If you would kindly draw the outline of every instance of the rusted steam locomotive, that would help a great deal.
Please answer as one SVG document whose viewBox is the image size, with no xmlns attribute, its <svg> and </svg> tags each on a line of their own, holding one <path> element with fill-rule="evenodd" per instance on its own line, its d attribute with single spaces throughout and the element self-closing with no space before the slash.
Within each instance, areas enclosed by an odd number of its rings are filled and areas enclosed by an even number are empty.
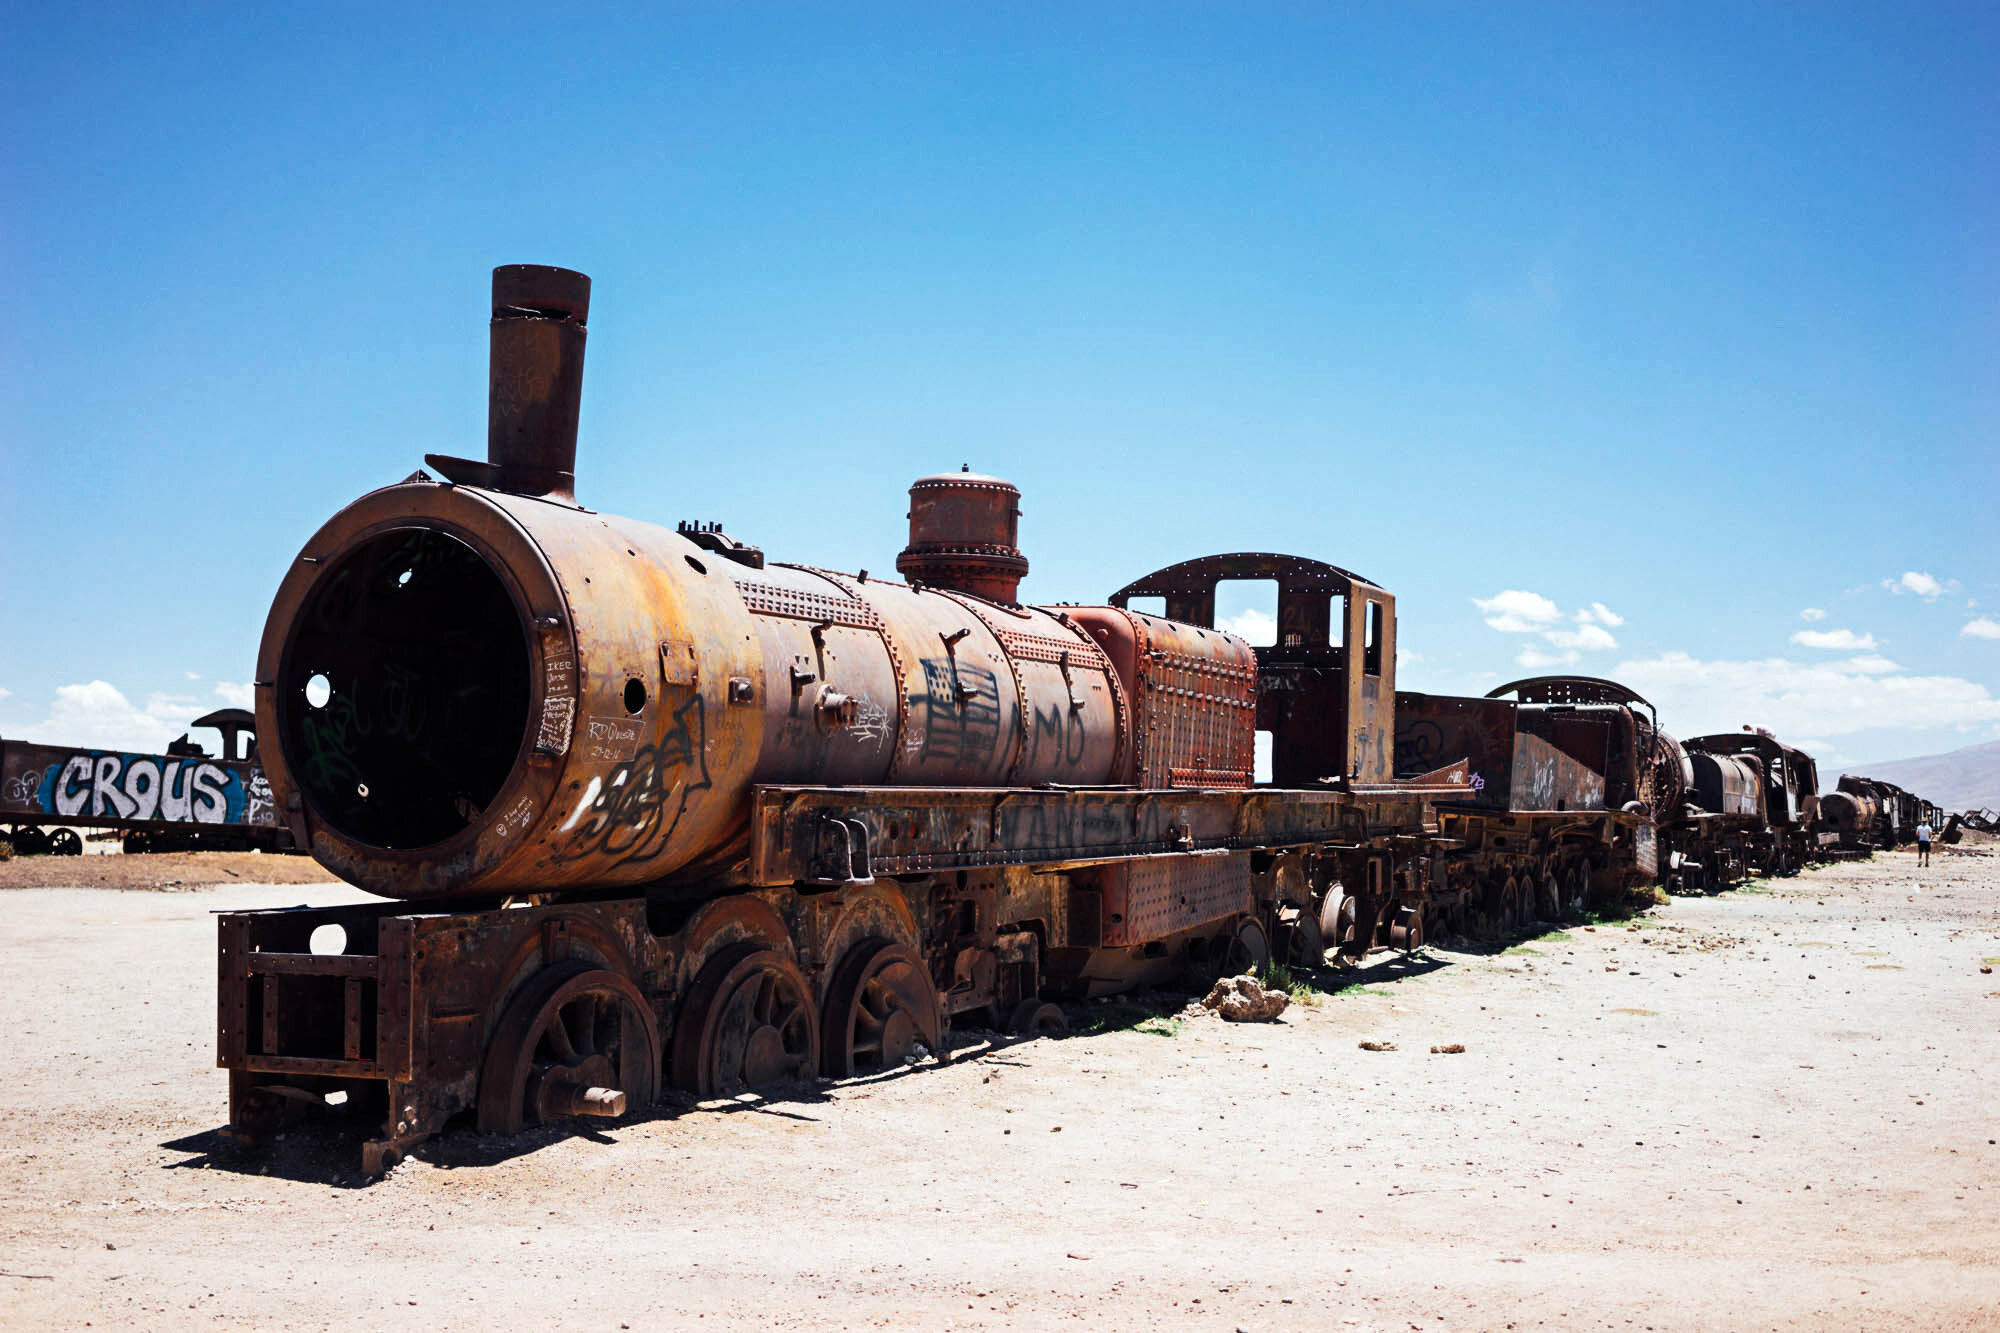
<svg viewBox="0 0 2000 1333">
<path fill-rule="evenodd" d="M 563 270 L 511 266 L 495 271 L 488 460 L 427 458 L 428 471 L 360 498 L 311 537 L 279 589 L 259 654 L 257 709 L 271 789 L 299 842 L 349 882 L 401 903 L 226 915 L 220 922 L 219 1062 L 231 1072 L 231 1126 L 251 1137 L 332 1091 L 384 1117 L 367 1164 L 377 1168 L 463 1110 L 489 1131 L 650 1101 L 663 1077 L 699 1095 L 892 1066 L 968 1016 L 1025 1030 L 1061 1022 L 1048 998 L 1114 990 L 1202 958 L 1254 967 L 1279 947 L 1318 963 L 1327 885 L 1351 886 L 1349 949 L 1421 936 L 1411 907 L 1391 915 L 1399 850 L 1430 832 L 1430 802 L 1466 781 L 1462 763 L 1407 781 L 1392 776 L 1394 617 L 1390 594 L 1341 569 L 1277 556 L 1223 557 L 1165 571 L 1146 587 L 1197 602 L 1223 577 L 1277 577 L 1287 635 L 1263 653 L 1204 624 L 1104 607 L 1022 607 L 1015 488 L 964 472 L 915 484 L 901 582 L 767 562 L 760 551 L 709 527 L 663 528 L 582 508 L 572 478 L 589 280 Z M 1271 728 L 1282 791 L 1252 787 L 1252 731 Z"/>
<path fill-rule="evenodd" d="M 1845 853 L 1861 853 L 1903 845 L 1916 841 L 1918 822 L 1929 822 L 1935 830 L 1945 823 L 1941 811 L 1933 804 L 1892 783 L 1845 774 L 1838 781 L 1837 790 L 1820 798 L 1820 842 Z"/>
<path fill-rule="evenodd" d="M 617 1116 L 672 1084 L 700 1096 L 895 1067 L 959 1022 L 1043 1031 L 1063 1021 L 1052 1000 L 1112 992 L 1204 962 L 1229 970 L 1421 944 L 1428 922 L 1457 930 L 1544 914 L 1661 874 L 1662 856 L 1764 864 L 1807 852 L 1811 761 L 1766 737 L 1680 748 L 1621 686 L 1567 677 L 1516 683 L 1513 699 L 1455 700 L 1396 693 L 1394 596 L 1357 573 L 1271 553 L 1212 556 L 1156 571 L 1097 606 L 1021 606 L 1017 490 L 969 471 L 918 480 L 896 581 L 778 562 L 711 525 L 660 527 L 583 508 L 573 486 L 589 280 L 565 270 L 515 265 L 494 272 L 488 459 L 445 458 L 342 509 L 308 541 L 279 588 L 258 656 L 257 721 L 273 797 L 300 846 L 381 903 L 225 915 L 219 922 L 219 1064 L 230 1071 L 232 1132 L 252 1139 L 330 1094 L 382 1120 L 364 1164 L 376 1171 L 461 1112 L 495 1133 L 573 1115 Z M 1235 578 L 1278 583 L 1278 641 L 1258 648 L 1214 627 L 1217 584 Z M 1253 739 L 1270 733 L 1272 783 L 1253 781 Z M 1780 823 L 1737 835 L 1747 804 Z M 1129 608 L 1161 597 L 1164 616 Z"/>
</svg>

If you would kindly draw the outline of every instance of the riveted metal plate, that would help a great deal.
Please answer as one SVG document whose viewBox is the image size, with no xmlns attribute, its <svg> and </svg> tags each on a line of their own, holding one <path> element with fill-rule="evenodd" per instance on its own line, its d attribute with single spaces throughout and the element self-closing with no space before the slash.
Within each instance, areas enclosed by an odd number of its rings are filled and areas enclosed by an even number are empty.
<svg viewBox="0 0 2000 1333">
<path fill-rule="evenodd" d="M 1102 901 L 1102 943 L 1110 948 L 1157 940 L 1186 929 L 1249 911 L 1252 905 L 1251 873 L 1248 856 L 1168 856 L 1106 866 L 1096 872 Z"/>
</svg>

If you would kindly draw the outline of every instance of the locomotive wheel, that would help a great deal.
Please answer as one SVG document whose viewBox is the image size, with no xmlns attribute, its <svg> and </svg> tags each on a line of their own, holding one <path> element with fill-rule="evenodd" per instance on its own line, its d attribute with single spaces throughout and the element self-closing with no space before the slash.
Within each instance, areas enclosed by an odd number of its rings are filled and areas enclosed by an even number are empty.
<svg viewBox="0 0 2000 1333">
<path fill-rule="evenodd" d="M 1304 907 L 1288 905 L 1280 909 L 1278 923 L 1282 954 L 1289 967 L 1296 969 L 1316 969 L 1324 965 L 1325 946 L 1319 916 Z"/>
<path fill-rule="evenodd" d="M 41 829 L 33 827 L 21 827 L 13 832 L 11 839 L 16 855 L 29 856 L 46 854 L 49 849 L 49 838 Z"/>
<path fill-rule="evenodd" d="M 1560 884 L 1554 871 L 1546 872 L 1541 881 L 1539 896 L 1535 905 L 1536 910 L 1540 915 L 1539 919 L 1550 922 L 1560 921 L 1562 913 L 1562 894 Z"/>
<path fill-rule="evenodd" d="M 1397 913 L 1395 922 L 1389 928 L 1389 946 L 1411 955 L 1425 946 L 1425 933 L 1423 913 L 1420 909 L 1401 909 Z"/>
<path fill-rule="evenodd" d="M 818 1020 L 806 981 L 795 965 L 775 951 L 746 942 L 725 950 L 703 966 L 684 1003 L 673 1043 L 673 1079 L 677 1086 L 702 1098 L 764 1090 L 784 1083 L 811 1080 L 819 1065 Z"/>
<path fill-rule="evenodd" d="M 1068 1034 L 1069 1026 L 1066 1016 L 1058 1005 L 1028 998 L 1020 1002 L 1011 1015 L 1007 1027 L 1008 1033 L 1024 1036 L 1063 1036 Z"/>
<path fill-rule="evenodd" d="M 1324 956 L 1324 948 L 1338 948 L 1348 943 L 1352 938 L 1356 908 L 1353 897 L 1342 892 L 1339 885 L 1334 884 L 1323 901 L 1318 923 Z"/>
<path fill-rule="evenodd" d="M 943 1022 L 939 999 L 929 975 L 917 955 L 906 947 L 877 937 L 858 942 L 845 956 L 828 990 L 821 1031 L 822 1071 L 834 1079 L 895 1068 L 912 1055 L 919 1044 L 934 1052 L 938 1049 Z"/>
<path fill-rule="evenodd" d="M 70 828 L 58 828 L 49 837 L 49 854 L 59 856 L 78 856 L 82 854 L 82 840 L 75 830 Z"/>
<path fill-rule="evenodd" d="M 122 851 L 126 854 L 145 854 L 151 850 L 151 842 L 145 833 L 136 831 L 125 834 L 122 840 Z"/>
<path fill-rule="evenodd" d="M 1591 890 L 1591 867 L 1589 861 L 1579 861 L 1572 869 L 1569 883 L 1570 905 L 1572 910 L 1580 914 L 1588 907 Z"/>
<path fill-rule="evenodd" d="M 1504 882 L 1501 891 L 1500 922 L 1503 929 L 1510 928 L 1518 925 L 1522 915 L 1521 901 L 1522 897 L 1521 883 L 1515 876 L 1509 875 Z"/>
<path fill-rule="evenodd" d="M 1261 974 L 1268 968 L 1271 958 L 1270 942 L 1264 929 L 1254 918 L 1246 917 L 1239 922 L 1230 936 L 1223 957 L 1223 975 Z"/>
<path fill-rule="evenodd" d="M 481 1132 L 513 1134 L 528 1126 L 576 1115 L 616 1116 L 654 1101 L 660 1064 L 660 1039 L 650 1007 L 630 979 L 580 961 L 552 966 L 532 980 L 503 1013 L 481 1069 L 477 1121 Z"/>
</svg>

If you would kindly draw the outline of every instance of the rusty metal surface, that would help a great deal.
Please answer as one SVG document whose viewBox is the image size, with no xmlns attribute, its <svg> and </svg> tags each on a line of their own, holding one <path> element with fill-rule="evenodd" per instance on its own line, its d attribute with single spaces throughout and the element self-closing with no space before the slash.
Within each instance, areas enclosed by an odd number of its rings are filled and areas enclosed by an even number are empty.
<svg viewBox="0 0 2000 1333">
<path fill-rule="evenodd" d="M 1252 647 L 1234 636 L 1112 607 L 1067 607 L 1065 616 L 1097 642 L 1115 672 L 1130 710 L 1131 756 L 1119 779 L 1141 787 L 1248 787 L 1253 778 L 1257 664 Z"/>
<path fill-rule="evenodd" d="M 896 560 L 896 569 L 913 583 L 961 592 L 1004 605 L 1018 601 L 1018 585 L 1030 567 L 1018 547 L 1019 490 L 1010 483 L 995 477 L 969 473 L 969 468 L 955 474 L 940 474 L 919 479 L 910 487 L 909 543 Z"/>
<path fill-rule="evenodd" d="M 1105 947 L 1122 947 L 1162 939 L 1184 930 L 1251 911 L 1253 905 L 1248 854 L 1152 858 L 1101 867 L 1091 873 L 1086 882 L 1100 893 L 1102 919 L 1099 941 Z"/>
<path fill-rule="evenodd" d="M 748 878 L 760 886 L 825 882 L 826 821 L 857 820 L 866 826 L 869 867 L 874 875 L 897 875 L 995 866 L 1075 864 L 1194 851 L 1271 847 L 1358 840 L 1391 832 L 1422 832 L 1439 789 L 1388 788 L 1372 793 L 1213 790 L 1165 792 L 1129 789 L 1059 790 L 948 788 L 804 788 L 760 785 L 753 794 Z"/>
<path fill-rule="evenodd" d="M 1735 820 L 1750 820 L 1761 824 L 1765 818 L 1762 763 L 1755 755 L 1717 755 L 1695 750 L 1688 755 L 1694 779 L 1691 794 L 1703 810 Z"/>
<path fill-rule="evenodd" d="M 1272 781 L 1277 786 L 1306 787 L 1331 778 L 1373 783 L 1394 780 L 1395 618 L 1393 595 L 1353 572 L 1309 558 L 1271 553 L 1234 553 L 1209 556 L 1169 566 L 1126 585 L 1111 597 L 1112 605 L 1125 608 L 1133 597 L 1160 596 L 1168 619 L 1212 629 L 1217 585 L 1227 581 L 1269 580 L 1278 584 L 1276 643 L 1255 649 L 1258 671 L 1257 728 L 1272 733 Z"/>
<path fill-rule="evenodd" d="M 1416 776 L 1453 756 L 1465 758 L 1473 772 L 1471 804 L 1494 809 L 1563 811 L 1599 809 L 1605 805 L 1606 785 L 1602 770 L 1607 761 L 1609 724 L 1602 718 L 1549 717 L 1506 700 L 1404 693 L 1396 695 L 1396 770 L 1399 776 Z M 1562 736 L 1563 748 L 1524 729 L 1529 725 Z M 1595 765 L 1581 756 L 1595 756 Z"/>
<path fill-rule="evenodd" d="M 1792 831 L 1803 830 L 1811 821 L 1818 801 L 1816 765 L 1808 753 L 1783 743 L 1767 730 L 1746 727 L 1743 732 L 1715 734 L 1688 738 L 1683 744 L 1691 754 L 1736 755 L 1756 757 L 1761 767 L 1764 790 L 1763 814 L 1772 827 Z"/>
</svg>

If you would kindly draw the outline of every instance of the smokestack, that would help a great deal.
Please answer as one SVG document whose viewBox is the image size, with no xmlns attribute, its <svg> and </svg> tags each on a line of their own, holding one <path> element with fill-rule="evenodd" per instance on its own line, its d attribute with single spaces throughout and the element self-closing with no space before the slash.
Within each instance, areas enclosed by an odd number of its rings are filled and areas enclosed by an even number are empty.
<svg viewBox="0 0 2000 1333">
<path fill-rule="evenodd" d="M 496 489 L 574 503 L 574 472 L 590 285 L 588 276 L 562 268 L 533 265 L 505 265 L 493 269 L 490 362 L 488 460 Z"/>
</svg>

